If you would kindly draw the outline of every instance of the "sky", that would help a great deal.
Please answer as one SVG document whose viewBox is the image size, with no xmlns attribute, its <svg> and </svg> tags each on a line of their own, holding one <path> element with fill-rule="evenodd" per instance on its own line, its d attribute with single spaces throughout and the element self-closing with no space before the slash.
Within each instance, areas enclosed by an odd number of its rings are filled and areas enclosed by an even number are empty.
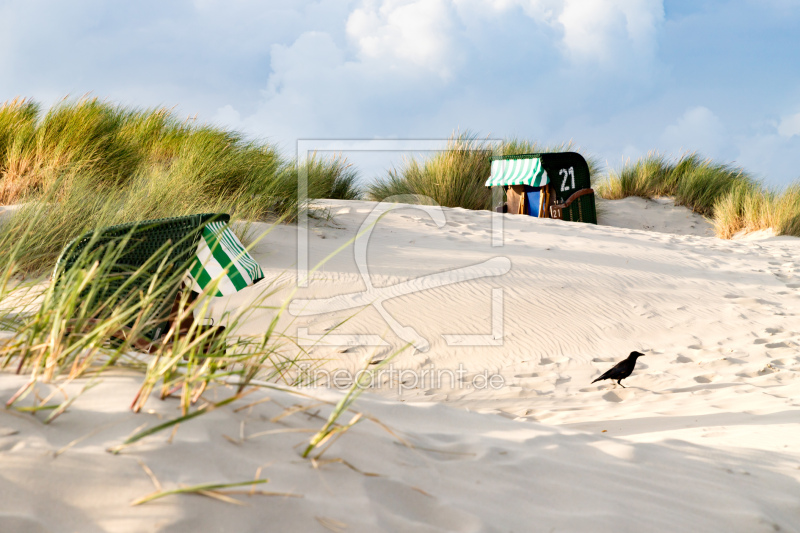
<svg viewBox="0 0 800 533">
<path fill-rule="evenodd" d="M 77 97 L 87 94 L 131 107 L 173 107 L 178 115 L 240 131 L 249 137 L 277 144 L 287 155 L 296 153 L 298 145 L 317 147 L 319 141 L 382 140 L 406 141 L 446 139 L 455 131 L 468 131 L 484 139 L 521 138 L 551 145 L 571 140 L 610 169 L 653 151 L 676 157 L 689 150 L 746 169 L 770 186 L 781 187 L 800 178 L 800 0 L 294 0 L 195 0 L 116 2 L 93 0 L 0 0 L 0 102 L 22 95 L 49 106 L 66 96 Z M 374 154 L 344 152 L 360 169 L 366 182 L 398 160 L 403 152 L 385 152 L 387 144 L 362 142 L 359 149 L 382 151 Z"/>
</svg>

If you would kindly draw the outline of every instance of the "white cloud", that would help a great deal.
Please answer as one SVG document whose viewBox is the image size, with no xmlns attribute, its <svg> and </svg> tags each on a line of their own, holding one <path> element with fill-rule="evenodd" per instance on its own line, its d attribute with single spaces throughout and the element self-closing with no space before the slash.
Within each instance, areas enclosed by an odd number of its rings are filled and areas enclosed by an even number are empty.
<svg viewBox="0 0 800 533">
<path fill-rule="evenodd" d="M 783 117 L 782 118 L 778 127 L 778 134 L 785 137 L 790 137 L 800 135 L 800 113 Z"/>
<path fill-rule="evenodd" d="M 258 112 L 243 120 L 261 134 L 268 128 L 278 127 L 282 135 L 363 135 L 363 125 L 371 123 L 370 136 L 412 135 L 437 122 L 440 136 L 458 128 L 522 131 L 526 124 L 534 124 L 539 132 L 547 129 L 549 121 L 565 122 L 562 109 L 568 105 L 572 112 L 591 109 L 613 112 L 614 107 L 596 96 L 609 84 L 623 84 L 628 92 L 642 83 L 643 72 L 653 72 L 641 59 L 654 50 L 663 10 L 659 0 L 607 0 L 602 6 L 593 0 L 361 0 L 346 16 L 345 34 L 338 40 L 334 30 L 305 32 L 289 44 L 272 45 L 270 56 L 271 71 Z M 616 53 L 616 60 L 587 71 L 585 61 L 594 59 Z M 564 53 L 580 65 L 564 61 Z M 575 83 L 590 76 L 593 83 Z M 287 124 L 277 118 L 286 116 Z"/>
<path fill-rule="evenodd" d="M 564 29 L 563 45 L 571 59 L 578 61 L 596 61 L 607 66 L 626 58 L 652 58 L 656 50 L 658 30 L 665 20 L 662 0 L 565 0 L 563 10 L 557 19 Z"/>
<path fill-rule="evenodd" d="M 347 21 L 346 26 L 348 36 L 355 44 L 360 60 L 387 62 L 392 68 L 403 68 L 406 64 L 421 67 L 448 77 L 451 73 L 454 61 L 460 63 L 458 51 L 454 43 L 457 31 L 452 2 L 448 0 L 422 0 L 408 1 L 389 0 L 379 3 L 369 0 L 352 12 Z"/>
<path fill-rule="evenodd" d="M 676 122 L 666 127 L 662 136 L 662 141 L 666 149 L 677 153 L 688 150 L 701 152 L 704 156 L 715 157 L 720 157 L 729 146 L 729 136 L 725 127 L 721 121 L 711 110 L 703 106 L 698 106 L 687 110 Z"/>
</svg>

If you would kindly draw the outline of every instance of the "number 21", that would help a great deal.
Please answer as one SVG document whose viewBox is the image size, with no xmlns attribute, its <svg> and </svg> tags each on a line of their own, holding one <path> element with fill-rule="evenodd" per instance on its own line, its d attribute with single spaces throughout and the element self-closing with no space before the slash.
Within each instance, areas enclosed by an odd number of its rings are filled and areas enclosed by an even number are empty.
<svg viewBox="0 0 800 533">
<path fill-rule="evenodd" d="M 559 175 L 563 176 L 561 187 L 560 191 L 563 192 L 575 188 L 575 182 L 574 167 L 570 167 L 569 169 L 562 169 L 559 171 Z M 571 178 L 571 188 L 569 184 L 568 178 Z"/>
</svg>

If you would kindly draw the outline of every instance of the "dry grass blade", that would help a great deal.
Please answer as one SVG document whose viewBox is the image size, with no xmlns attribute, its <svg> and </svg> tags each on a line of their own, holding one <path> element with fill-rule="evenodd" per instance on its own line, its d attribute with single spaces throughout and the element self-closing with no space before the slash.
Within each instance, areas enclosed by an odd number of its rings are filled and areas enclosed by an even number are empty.
<svg viewBox="0 0 800 533">
<path fill-rule="evenodd" d="M 343 533 L 348 527 L 346 523 L 331 518 L 316 516 L 314 518 L 324 527 L 329 530 L 335 533 Z"/>
<path fill-rule="evenodd" d="M 133 501 L 130 505 L 135 506 L 168 496 L 178 494 L 200 493 L 213 491 L 215 492 L 221 489 L 245 486 L 253 484 L 258 484 L 267 483 L 269 479 L 257 479 L 249 481 L 234 483 L 213 483 L 196 485 L 169 490 L 160 490 Z"/>
<path fill-rule="evenodd" d="M 357 374 L 358 378 L 336 405 L 327 420 L 325 425 L 312 437 L 302 456 L 306 458 L 316 449 L 335 436 L 340 436 L 358 422 L 362 416 L 359 412 L 346 426 L 337 425 L 337 420 L 343 413 L 349 410 L 351 406 L 365 389 L 367 383 L 372 382 L 372 373 L 377 372 L 401 352 L 412 345 L 407 344 L 376 365 L 372 365 L 368 362 L 362 371 Z M 321 457 L 317 454 L 316 458 Z"/>
<path fill-rule="evenodd" d="M 319 431 L 312 428 L 279 428 L 281 429 L 268 430 L 247 435 L 245 439 L 247 440 L 263 436 L 278 434 L 291 433 L 311 433 Z"/>
<path fill-rule="evenodd" d="M 274 423 L 287 417 L 299 412 L 305 412 L 317 407 L 327 405 L 327 402 L 319 402 L 314 404 L 306 405 L 297 405 L 287 409 L 282 413 L 270 419 L 270 422 Z"/>
<path fill-rule="evenodd" d="M 366 472 L 356 467 L 349 462 L 341 458 L 320 459 L 312 458 L 312 464 L 314 468 L 318 469 L 323 466 L 327 464 L 332 464 L 334 463 L 341 464 L 362 475 L 369 477 L 382 477 L 381 474 L 374 473 L 370 472 Z"/>
<path fill-rule="evenodd" d="M 304 498 L 304 495 L 300 494 L 285 492 L 267 491 L 254 489 L 246 491 L 232 490 L 226 490 L 224 494 L 237 495 L 244 495 L 251 496 L 255 495 L 266 496 L 271 496 L 293 498 Z"/>
<path fill-rule="evenodd" d="M 63 402 L 45 419 L 44 423 L 48 424 L 63 413 L 64 413 L 69 406 L 71 406 L 74 401 L 83 394 L 92 388 L 100 384 L 100 381 L 92 380 L 84 386 L 78 394 L 67 399 Z"/>
<path fill-rule="evenodd" d="M 242 444 L 242 441 L 238 439 L 233 438 L 226 434 L 222 434 L 222 437 L 232 444 L 239 446 Z"/>
<path fill-rule="evenodd" d="M 345 433 L 361 420 L 362 416 L 362 413 L 356 413 L 346 425 L 337 425 L 331 429 L 320 439 L 315 443 L 314 447 L 320 449 L 315 458 L 320 459 L 325 452 Z"/>
<path fill-rule="evenodd" d="M 138 463 L 150 479 L 154 485 L 157 491 L 162 491 L 163 489 L 162 485 L 150 468 L 141 460 L 137 460 Z"/>
<path fill-rule="evenodd" d="M 243 506 L 247 504 L 229 496 L 225 493 L 220 492 L 216 491 L 206 490 L 197 490 L 197 494 L 219 500 L 230 504 Z"/>
<path fill-rule="evenodd" d="M 244 393 L 235 395 L 219 402 L 206 404 L 190 414 L 182 416 L 158 425 L 143 431 L 138 432 L 128 438 L 121 444 L 108 450 L 112 453 L 118 453 L 126 447 L 148 436 L 186 421 L 206 413 L 223 406 L 231 403 L 252 392 L 252 390 Z"/>
<path fill-rule="evenodd" d="M 234 409 L 233 413 L 237 413 L 255 406 L 256 405 L 267 402 L 271 401 L 271 398 L 267 397 L 261 399 L 246 405 L 238 407 L 239 408 Z"/>
<path fill-rule="evenodd" d="M 404 438 L 397 434 L 398 433 L 388 426 L 376 417 L 369 415 L 363 415 L 366 419 L 376 424 L 402 444 L 404 447 L 412 448 L 415 446 Z"/>
</svg>

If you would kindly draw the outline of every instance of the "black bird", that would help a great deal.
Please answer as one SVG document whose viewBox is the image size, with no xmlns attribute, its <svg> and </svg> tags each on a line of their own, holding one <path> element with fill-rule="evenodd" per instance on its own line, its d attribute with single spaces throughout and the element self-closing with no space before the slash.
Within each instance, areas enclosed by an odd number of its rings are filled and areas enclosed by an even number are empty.
<svg viewBox="0 0 800 533">
<path fill-rule="evenodd" d="M 627 388 L 621 384 L 621 380 L 630 376 L 634 369 L 638 357 L 644 356 L 644 354 L 637 351 L 632 351 L 626 359 L 618 363 L 613 367 L 594 380 L 592 383 L 607 379 L 616 380 L 618 384 L 624 388 Z"/>
</svg>

